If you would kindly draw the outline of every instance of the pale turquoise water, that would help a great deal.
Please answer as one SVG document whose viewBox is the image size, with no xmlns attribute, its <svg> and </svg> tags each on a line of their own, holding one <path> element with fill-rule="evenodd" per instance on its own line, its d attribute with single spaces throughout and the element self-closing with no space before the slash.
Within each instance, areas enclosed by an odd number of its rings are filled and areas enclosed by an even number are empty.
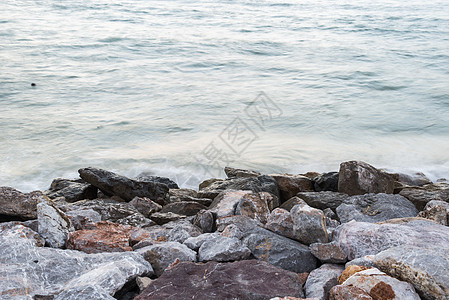
<svg viewBox="0 0 449 300">
<path fill-rule="evenodd" d="M 0 3 L 0 184 L 27 190 L 46 188 L 54 177 L 74 177 L 78 168 L 92 165 L 111 169 L 130 176 L 145 170 L 172 177 L 184 186 L 195 185 L 201 177 L 185 182 L 192 173 L 205 178 L 200 164 L 223 166 L 223 162 L 216 159 L 234 153 L 221 139 L 236 119 L 245 122 L 254 138 L 235 158 L 233 165 L 268 172 L 276 171 L 291 172 L 337 170 L 339 161 L 359 158 L 377 166 L 407 171 L 422 170 L 433 179 L 449 176 L 449 1 L 350 1 L 346 0 L 310 1 L 241 0 L 231 1 L 65 0 L 7 0 Z M 282 109 L 260 128 L 245 113 L 245 109 L 262 90 Z M 221 153 L 212 151 L 214 145 Z"/>
</svg>

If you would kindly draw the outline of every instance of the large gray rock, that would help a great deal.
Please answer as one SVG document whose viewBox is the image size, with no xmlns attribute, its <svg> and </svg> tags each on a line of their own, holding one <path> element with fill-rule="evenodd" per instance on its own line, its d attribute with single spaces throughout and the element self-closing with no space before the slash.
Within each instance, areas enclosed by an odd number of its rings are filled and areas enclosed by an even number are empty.
<svg viewBox="0 0 449 300">
<path fill-rule="evenodd" d="M 229 263 L 225 263 L 209 262 L 205 264 L 184 263 L 180 263 L 168 270 L 159 278 L 151 282 L 148 286 L 135 300 L 186 299 L 238 299 L 265 300 L 277 296 L 282 296 L 304 297 L 302 289 L 304 283 L 301 277 L 295 273 L 280 269 L 265 262 L 254 260 L 246 260 Z"/>
<path fill-rule="evenodd" d="M 16 234 L 0 232 L 0 295 L 5 299 L 32 299 L 36 295 L 52 297 L 64 294 L 58 299 L 73 299 L 82 288 L 91 288 L 104 294 L 112 296 L 128 282 L 138 276 L 151 275 L 153 271 L 150 264 L 144 260 L 139 253 L 113 253 L 87 254 L 77 251 L 56 249 L 52 248 L 36 247 L 36 240 L 24 237 L 19 230 Z"/>
<path fill-rule="evenodd" d="M 440 244 L 429 245 L 429 248 L 424 248 L 409 246 L 394 247 L 381 252 L 374 257 L 374 261 L 378 268 L 389 275 L 412 284 L 423 299 L 429 299 L 436 300 L 449 299 L 449 248 L 440 248 Z"/>
<path fill-rule="evenodd" d="M 38 231 L 41 236 L 45 239 L 47 245 L 54 248 L 64 248 L 66 245 L 68 233 L 75 230 L 68 216 L 67 216 L 60 210 L 56 207 L 49 201 L 44 201 L 38 204 L 37 203 L 38 226 Z"/>
<path fill-rule="evenodd" d="M 297 193 L 297 197 L 304 200 L 309 206 L 323 210 L 329 208 L 335 211 L 338 206 L 342 204 L 345 200 L 350 197 L 346 194 L 336 192 L 326 191 L 322 192 L 309 192 Z"/>
<path fill-rule="evenodd" d="M 325 264 L 310 272 L 305 285 L 305 293 L 307 298 L 316 298 L 320 300 L 327 300 L 329 297 L 329 292 L 332 287 L 338 285 L 338 278 L 344 270 L 344 266 L 333 264 Z"/>
<path fill-rule="evenodd" d="M 182 261 L 187 261 L 196 262 L 196 252 L 190 249 L 186 246 L 177 242 L 166 242 L 164 243 L 156 244 L 135 250 L 139 253 L 150 263 L 154 269 L 155 276 L 159 276 L 163 273 L 166 268 L 177 260 Z"/>
<path fill-rule="evenodd" d="M 429 202 L 433 200 L 449 202 L 449 185 L 446 183 L 436 183 L 434 184 L 429 184 L 422 187 L 407 187 L 401 190 L 399 194 L 405 197 L 411 201 L 416 207 L 420 211 L 424 209 L 425 205 Z"/>
<path fill-rule="evenodd" d="M 93 168 L 89 167 L 78 170 L 81 178 L 87 182 L 98 188 L 106 194 L 109 195 L 115 195 L 129 202 L 135 197 L 147 197 L 160 204 L 163 204 L 168 198 L 168 194 L 169 188 L 166 184 L 148 180 L 142 181 L 130 179 L 124 176 L 119 175 L 112 172 L 101 169 Z"/>
<path fill-rule="evenodd" d="M 418 212 L 414 205 L 408 200 L 402 196 L 381 193 L 379 194 L 368 194 L 350 197 L 345 200 L 341 205 L 337 207 L 336 211 L 340 221 L 343 223 L 353 220 L 361 222 L 378 222 L 396 218 L 413 217 L 417 216 Z"/>
<path fill-rule="evenodd" d="M 377 169 L 367 163 L 359 161 L 348 161 L 340 164 L 338 191 L 350 195 L 362 195 L 368 193 L 386 193 L 391 194 L 394 190 L 394 178 L 387 173 Z"/>
<path fill-rule="evenodd" d="M 334 240 L 347 256 L 349 260 L 369 255 L 374 255 L 382 251 L 395 246 L 403 246 L 432 247 L 437 244 L 439 248 L 445 248 L 449 249 L 449 227 L 440 225 L 428 220 L 419 218 L 404 218 L 391 220 L 377 224 L 373 223 L 351 221 L 340 225 L 334 233 Z"/>
<path fill-rule="evenodd" d="M 293 234 L 294 238 L 302 243 L 307 245 L 318 242 L 321 243 L 325 243 L 329 242 L 329 234 L 326 227 L 326 218 L 321 210 L 317 209 L 311 207 L 306 204 L 298 204 L 294 206 L 290 212 L 293 223 Z"/>
<path fill-rule="evenodd" d="M 282 203 L 293 197 L 300 192 L 314 192 L 313 181 L 305 176 L 299 175 L 277 174 L 270 174 L 275 179 L 279 189 L 280 195 L 280 202 Z"/>
<path fill-rule="evenodd" d="M 241 260 L 247 259 L 251 255 L 251 251 L 245 246 L 236 238 L 231 238 L 218 235 L 214 237 L 206 240 L 205 240 L 200 247 L 198 253 L 198 260 L 202 262 L 211 261 L 223 262 Z"/>
<path fill-rule="evenodd" d="M 214 199 L 218 194 L 224 190 L 248 190 L 254 192 L 268 192 L 275 196 L 279 199 L 279 191 L 276 182 L 273 177 L 265 175 L 255 177 L 237 178 L 228 179 L 221 181 L 216 181 L 212 183 L 208 186 L 204 188 L 199 190 L 198 195 L 199 198 L 209 198 Z"/>
<path fill-rule="evenodd" d="M 180 221 L 175 223 L 174 224 L 174 228 L 170 229 L 167 235 L 167 240 L 182 243 L 187 239 L 191 237 L 195 237 L 201 235 L 202 233 L 200 229 L 196 226 L 187 221 Z M 165 228 L 166 227 L 171 225 L 172 224 L 169 223 L 165 224 Z"/>
<path fill-rule="evenodd" d="M 216 218 L 220 218 L 235 215 L 235 211 L 237 206 L 242 199 L 244 195 L 252 193 L 250 191 L 236 190 L 227 190 L 222 192 L 217 196 L 209 207 L 210 211 L 216 215 Z"/>
<path fill-rule="evenodd" d="M 428 219 L 445 226 L 449 225 L 449 203 L 444 201 L 432 200 L 427 203 L 423 210 L 417 215 L 420 217 Z"/>
<path fill-rule="evenodd" d="M 86 199 L 93 199 L 97 198 L 97 188 L 87 183 L 80 179 L 76 180 L 65 179 L 61 178 L 58 178 L 53 180 L 51 184 L 50 189 L 46 194 L 49 198 L 53 199 L 59 197 L 64 197 L 66 202 L 73 202 Z"/>
<path fill-rule="evenodd" d="M 38 203 L 46 199 L 42 192 L 36 191 L 29 193 L 23 193 L 10 187 L 0 187 L 0 221 L 19 220 L 23 220 L 36 219 L 37 217 L 36 208 Z"/>
<path fill-rule="evenodd" d="M 273 210 L 268 218 L 266 225 L 265 223 L 265 228 L 273 232 L 284 236 L 290 238 L 294 239 L 293 228 L 294 224 L 290 212 L 281 208 L 277 208 Z"/>
<path fill-rule="evenodd" d="M 195 251 L 198 251 L 202 244 L 207 241 L 216 239 L 220 238 L 220 234 L 215 232 L 213 233 L 205 233 L 195 237 L 191 237 L 186 240 L 182 243 L 191 249 Z"/>
</svg>

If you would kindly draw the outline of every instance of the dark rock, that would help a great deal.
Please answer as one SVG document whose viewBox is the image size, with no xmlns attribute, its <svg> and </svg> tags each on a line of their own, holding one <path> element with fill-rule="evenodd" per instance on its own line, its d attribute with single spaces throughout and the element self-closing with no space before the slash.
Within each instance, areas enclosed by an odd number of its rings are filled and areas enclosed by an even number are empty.
<svg viewBox="0 0 449 300">
<path fill-rule="evenodd" d="M 152 220 L 159 225 L 162 225 L 172 221 L 175 221 L 184 219 L 188 216 L 176 214 L 171 212 L 161 213 L 163 212 L 156 212 L 151 215 L 150 218 Z"/>
<path fill-rule="evenodd" d="M 337 214 L 330 208 L 327 208 L 323 210 L 324 215 L 328 218 L 330 219 L 337 220 L 338 218 Z"/>
<path fill-rule="evenodd" d="M 85 229 L 86 225 L 90 223 L 96 223 L 101 221 L 101 215 L 92 209 L 81 209 L 77 210 L 73 210 L 66 212 L 67 217 L 69 218 L 75 230 L 80 230 Z"/>
<path fill-rule="evenodd" d="M 298 197 L 304 200 L 309 206 L 323 210 L 329 208 L 335 211 L 337 207 L 347 199 L 350 197 L 346 194 L 334 192 L 326 191 L 325 192 L 321 192 L 309 193 L 311 192 L 298 193 Z"/>
<path fill-rule="evenodd" d="M 294 238 L 302 243 L 307 245 L 318 242 L 325 243 L 329 242 L 329 234 L 327 230 L 326 223 L 326 219 L 323 212 L 321 210 L 311 207 L 306 204 L 296 204 L 290 212 L 293 223 L 293 232 Z"/>
<path fill-rule="evenodd" d="M 377 169 L 366 163 L 359 161 L 348 161 L 340 164 L 338 191 L 350 195 L 362 195 L 368 193 L 385 193 L 389 194 L 393 193 L 394 187 L 394 179 L 387 173 Z"/>
<path fill-rule="evenodd" d="M 50 190 L 46 193 L 49 198 L 53 199 L 59 197 L 64 197 L 66 202 L 75 202 L 80 200 L 89 199 L 93 199 L 97 198 L 97 187 L 87 183 L 82 180 L 74 180 L 59 178 L 57 178 L 51 183 Z"/>
<path fill-rule="evenodd" d="M 205 233 L 213 232 L 215 229 L 215 219 L 214 215 L 211 211 L 207 210 L 200 210 L 195 217 L 193 224 L 199 227 Z"/>
<path fill-rule="evenodd" d="M 228 178 L 239 178 L 252 177 L 256 177 L 262 175 L 261 173 L 253 171 L 241 169 L 238 169 L 229 167 L 225 167 L 224 171 Z"/>
<path fill-rule="evenodd" d="M 182 243 L 191 249 L 195 251 L 198 251 L 202 244 L 207 241 L 216 239 L 220 238 L 220 234 L 215 232 L 213 233 L 206 233 L 199 235 L 195 237 L 191 237 L 186 240 Z"/>
<path fill-rule="evenodd" d="M 422 211 L 427 203 L 433 200 L 449 202 L 449 185 L 445 183 L 434 183 L 436 184 L 431 184 L 420 187 L 407 187 L 403 189 L 399 194 L 410 200 L 415 206 L 419 211 Z"/>
<path fill-rule="evenodd" d="M 284 209 L 280 208 L 275 208 L 271 213 L 267 221 L 265 228 L 273 232 L 292 239 L 294 238 L 293 229 L 293 221 L 290 212 Z"/>
<path fill-rule="evenodd" d="M 207 207 L 196 202 L 191 202 L 184 201 L 180 202 L 176 202 L 172 203 L 166 205 L 162 208 L 161 213 L 166 213 L 170 212 L 181 215 L 191 216 L 195 215 L 200 211 L 207 208 Z"/>
<path fill-rule="evenodd" d="M 166 184 L 155 181 L 144 181 L 134 180 L 105 170 L 94 168 L 85 168 L 78 171 L 82 179 L 103 191 L 107 195 L 115 195 L 120 197 L 126 201 L 130 201 L 135 197 L 147 197 L 160 204 L 164 204 L 168 196 L 169 187 Z"/>
<path fill-rule="evenodd" d="M 310 273 L 305 284 L 305 293 L 307 298 L 315 298 L 321 300 L 327 300 L 329 297 L 329 293 L 330 289 L 338 284 L 337 278 L 340 276 L 344 269 L 344 267 L 340 265 L 332 264 L 324 264 L 318 268 L 310 272 Z"/>
<path fill-rule="evenodd" d="M 144 300 L 173 298 L 180 299 L 195 299 L 198 297 L 202 299 L 240 299 L 265 300 L 277 296 L 286 296 L 303 297 L 302 287 L 304 283 L 299 276 L 295 273 L 283 270 L 261 261 L 251 260 L 247 260 L 230 263 L 225 263 L 209 262 L 205 264 L 185 263 L 180 263 L 176 265 L 171 269 L 166 271 L 161 277 L 151 283 L 135 300 Z"/>
<path fill-rule="evenodd" d="M 347 286 L 337 285 L 332 288 L 329 293 L 329 300 L 374 300 L 370 295 L 363 290 L 359 288 L 352 286 Z"/>
<path fill-rule="evenodd" d="M 284 209 L 290 212 L 293 207 L 298 204 L 302 204 L 306 203 L 304 200 L 296 196 L 294 197 L 293 197 L 288 200 L 281 205 L 280 208 Z"/>
<path fill-rule="evenodd" d="M 274 178 L 278 186 L 280 194 L 280 202 L 282 203 L 288 200 L 293 197 L 300 192 L 314 192 L 314 189 L 312 180 L 304 176 L 300 175 L 276 174 L 270 175 Z"/>
<path fill-rule="evenodd" d="M 164 184 L 168 186 L 170 190 L 171 189 L 179 189 L 177 183 L 168 178 L 164 177 L 155 176 L 150 174 L 151 173 L 142 172 L 144 173 L 139 174 L 136 178 L 137 181 L 150 182 L 152 182 Z"/>
<path fill-rule="evenodd" d="M 337 192 L 338 192 L 338 183 L 339 173 L 337 172 L 327 172 L 329 173 L 324 173 L 319 175 L 314 178 L 313 177 L 314 188 L 316 192 L 326 191 Z"/>
<path fill-rule="evenodd" d="M 219 181 L 223 181 L 223 179 L 211 178 L 212 179 L 207 179 L 200 183 L 199 186 L 199 190 L 200 190 L 204 189 L 208 187 L 213 183 Z M 213 200 L 213 197 L 212 198 Z"/>
<path fill-rule="evenodd" d="M 447 226 L 449 225 L 449 203 L 443 201 L 433 200 L 428 202 L 422 211 L 418 214 L 418 217 L 420 217 L 428 219 L 433 221 L 439 224 Z"/>
<path fill-rule="evenodd" d="M 378 222 L 396 218 L 413 217 L 417 216 L 418 212 L 414 205 L 403 196 L 379 193 L 381 194 L 368 194 L 356 196 L 348 198 L 336 209 L 339 219 L 343 224 L 352 220 L 362 222 Z"/>
<path fill-rule="evenodd" d="M 45 200 L 45 197 L 42 192 L 36 191 L 29 193 L 23 193 L 10 187 L 0 187 L 0 220 L 5 217 L 12 221 L 16 220 L 17 221 L 28 220 L 37 218 L 37 204 L 40 202 Z"/>
<path fill-rule="evenodd" d="M 184 189 L 170 189 L 169 192 L 169 201 L 167 202 L 171 203 L 185 201 L 192 201 L 189 199 L 193 198 L 196 198 L 197 196 L 197 192 L 194 190 L 190 189 L 186 189 L 182 188 Z"/>
<path fill-rule="evenodd" d="M 347 260 L 347 256 L 342 250 L 334 241 L 330 243 L 315 243 L 310 245 L 310 249 L 312 254 L 319 259 L 322 263 L 345 263 Z"/>
<path fill-rule="evenodd" d="M 148 198 L 144 197 L 136 197 L 128 204 L 130 204 L 136 208 L 143 216 L 148 217 L 153 213 L 156 212 L 160 211 L 162 208 L 162 206 Z"/>
</svg>

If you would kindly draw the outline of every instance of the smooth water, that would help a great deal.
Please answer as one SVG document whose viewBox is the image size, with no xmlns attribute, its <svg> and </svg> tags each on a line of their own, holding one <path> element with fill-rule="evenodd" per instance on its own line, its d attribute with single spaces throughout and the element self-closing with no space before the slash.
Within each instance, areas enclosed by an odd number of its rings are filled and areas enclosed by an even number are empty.
<svg viewBox="0 0 449 300">
<path fill-rule="evenodd" d="M 195 186 L 202 178 L 215 176 L 216 170 L 226 164 L 268 172 L 293 172 L 338 170 L 339 161 L 355 159 L 364 160 L 376 166 L 409 171 L 423 171 L 433 179 L 449 176 L 449 1 L 339 0 L 315 1 L 298 0 L 172 1 L 124 0 L 7 0 L 0 3 L 0 185 L 12 186 L 25 191 L 47 188 L 54 177 L 77 177 L 76 170 L 81 167 L 94 166 L 110 169 L 131 177 L 144 170 L 173 178 L 183 186 Z M 273 110 L 262 110 L 260 103 L 268 104 Z M 257 97 L 261 91 L 268 97 Z M 255 112 L 264 117 L 258 121 Z"/>
</svg>

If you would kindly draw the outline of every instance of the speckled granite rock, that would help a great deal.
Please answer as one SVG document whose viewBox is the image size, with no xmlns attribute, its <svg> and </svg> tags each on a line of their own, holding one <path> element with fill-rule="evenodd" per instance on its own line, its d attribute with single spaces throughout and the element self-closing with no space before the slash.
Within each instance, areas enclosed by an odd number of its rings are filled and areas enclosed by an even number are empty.
<svg viewBox="0 0 449 300">
<path fill-rule="evenodd" d="M 54 248 L 65 248 L 67 239 L 69 233 L 75 230 L 68 216 L 66 215 L 54 205 L 49 201 L 43 201 L 37 205 L 38 225 L 38 231 L 41 236 L 46 240 L 46 244 Z"/>
</svg>

